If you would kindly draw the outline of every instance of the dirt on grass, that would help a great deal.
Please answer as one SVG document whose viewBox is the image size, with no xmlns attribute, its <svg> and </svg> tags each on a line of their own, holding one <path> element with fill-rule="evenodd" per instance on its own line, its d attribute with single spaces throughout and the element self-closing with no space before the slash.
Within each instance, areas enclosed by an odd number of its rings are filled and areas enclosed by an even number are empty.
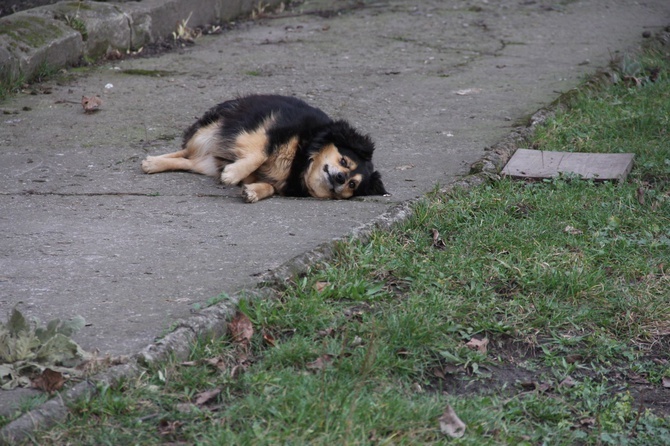
<svg viewBox="0 0 670 446">
<path fill-rule="evenodd" d="M 444 361 L 431 369 L 432 377 L 428 390 L 458 395 L 491 394 L 512 397 L 533 392 L 548 395 L 557 394 L 561 387 L 574 385 L 580 381 L 586 379 L 605 382 L 612 395 L 619 394 L 624 386 L 628 389 L 640 411 L 649 409 L 658 416 L 670 416 L 670 394 L 661 391 L 649 381 L 647 376 L 639 375 L 631 369 L 629 363 L 609 364 L 607 373 L 597 373 L 589 367 L 576 367 L 575 371 L 562 380 L 557 380 L 552 372 L 553 368 L 540 365 L 542 351 L 535 345 L 510 339 L 496 344 L 491 343 L 490 355 L 501 360 L 496 364 L 480 364 L 475 372 L 471 365 L 457 366 Z M 649 354 L 639 360 L 664 364 L 668 363 L 665 353 L 669 345 L 659 346 L 652 348 Z M 591 362 L 580 355 L 569 355 L 565 358 L 567 363 Z"/>
</svg>

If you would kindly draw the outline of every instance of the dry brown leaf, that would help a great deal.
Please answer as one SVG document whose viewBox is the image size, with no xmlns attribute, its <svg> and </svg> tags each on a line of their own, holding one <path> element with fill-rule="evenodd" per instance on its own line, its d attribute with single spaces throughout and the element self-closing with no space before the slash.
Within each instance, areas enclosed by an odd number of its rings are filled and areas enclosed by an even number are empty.
<svg viewBox="0 0 670 446">
<path fill-rule="evenodd" d="M 640 205 L 644 205 L 645 203 L 645 188 L 643 187 L 639 187 L 636 191 L 636 196 L 638 201 Z"/>
<path fill-rule="evenodd" d="M 41 374 L 32 381 L 32 385 L 33 387 L 49 393 L 55 392 L 59 390 L 63 387 L 66 380 L 62 373 L 53 370 L 47 367 Z"/>
<path fill-rule="evenodd" d="M 102 99 L 98 96 L 82 96 L 81 104 L 83 108 L 86 113 L 91 113 L 98 110 L 102 103 Z"/>
<path fill-rule="evenodd" d="M 320 293 L 324 291 L 330 284 L 329 282 L 325 281 L 317 281 L 314 286 L 314 290 L 318 293 Z"/>
<path fill-rule="evenodd" d="M 239 344 L 248 345 L 254 333 L 253 326 L 249 318 L 242 312 L 238 310 L 229 325 L 230 334 L 234 342 Z"/>
<path fill-rule="evenodd" d="M 177 412 L 186 414 L 194 412 L 197 408 L 197 406 L 191 403 L 177 403 L 175 407 L 177 411 Z"/>
<path fill-rule="evenodd" d="M 226 369 L 226 364 L 222 357 L 216 357 L 212 358 L 206 359 L 206 363 L 212 366 L 217 368 L 222 371 Z"/>
<path fill-rule="evenodd" d="M 635 384 L 641 384 L 646 385 L 650 384 L 646 377 L 643 376 L 632 372 L 628 374 L 629 381 Z"/>
<path fill-rule="evenodd" d="M 245 363 L 241 363 L 234 366 L 230 371 L 230 377 L 232 378 L 236 378 L 240 376 L 246 369 L 249 365 Z"/>
<path fill-rule="evenodd" d="M 442 239 L 440 237 L 439 231 L 436 229 L 432 229 L 433 245 L 433 247 L 440 249 L 442 249 L 446 247 L 446 245 Z"/>
<path fill-rule="evenodd" d="M 275 338 L 269 333 L 264 333 L 263 335 L 263 339 L 266 343 L 272 347 L 275 347 Z"/>
<path fill-rule="evenodd" d="M 485 354 L 487 351 L 487 347 L 490 341 L 486 338 L 480 339 L 472 338 L 472 339 L 464 345 L 470 349 L 479 351 L 481 353 Z"/>
<path fill-rule="evenodd" d="M 670 388 L 670 377 L 664 376 L 662 379 L 662 386 L 665 388 Z"/>
<path fill-rule="evenodd" d="M 595 425 L 596 423 L 596 419 L 594 418 L 584 418 L 579 420 L 579 424 L 584 427 L 590 427 Z"/>
<path fill-rule="evenodd" d="M 177 429 L 184 424 L 180 421 L 174 421 L 162 420 L 159 425 L 159 433 L 162 435 L 172 435 L 176 433 Z"/>
<path fill-rule="evenodd" d="M 559 387 L 565 387 L 569 388 L 574 387 L 577 383 L 571 376 L 567 376 L 566 378 L 562 380 L 559 384 Z"/>
<path fill-rule="evenodd" d="M 333 360 L 334 356 L 329 354 L 323 354 L 314 361 L 306 364 L 306 368 L 314 370 L 322 370 L 326 368 Z"/>
<path fill-rule="evenodd" d="M 579 235 L 583 233 L 584 232 L 580 230 L 569 225 L 568 225 L 564 228 L 564 232 L 573 235 Z"/>
<path fill-rule="evenodd" d="M 395 352 L 396 355 L 402 358 L 406 358 L 410 356 L 410 352 L 408 349 L 404 348 L 399 348 L 401 349 L 397 349 Z"/>
<path fill-rule="evenodd" d="M 565 359 L 567 363 L 571 364 L 579 362 L 583 360 L 583 356 L 579 354 L 573 354 L 565 356 Z"/>
<path fill-rule="evenodd" d="M 196 395 L 196 399 L 195 404 L 200 407 L 206 404 L 216 397 L 221 393 L 221 389 L 218 388 L 202 392 Z"/>
<path fill-rule="evenodd" d="M 328 329 L 318 331 L 317 334 L 320 337 L 324 337 L 331 336 L 334 334 L 335 330 L 336 329 L 332 327 L 326 328 Z"/>
<path fill-rule="evenodd" d="M 466 430 L 466 426 L 463 422 L 457 415 L 451 406 L 448 403 L 443 414 L 439 419 L 440 427 L 441 432 L 446 435 L 453 438 L 459 438 L 463 436 Z"/>
</svg>

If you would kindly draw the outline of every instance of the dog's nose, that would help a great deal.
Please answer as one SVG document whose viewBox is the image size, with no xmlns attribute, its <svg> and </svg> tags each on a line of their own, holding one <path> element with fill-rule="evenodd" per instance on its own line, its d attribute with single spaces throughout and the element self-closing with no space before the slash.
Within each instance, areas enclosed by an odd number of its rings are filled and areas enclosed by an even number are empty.
<svg viewBox="0 0 670 446">
<path fill-rule="evenodd" d="M 344 183 L 346 179 L 344 174 L 340 172 L 338 172 L 335 176 L 335 180 L 339 185 L 344 184 Z"/>
</svg>

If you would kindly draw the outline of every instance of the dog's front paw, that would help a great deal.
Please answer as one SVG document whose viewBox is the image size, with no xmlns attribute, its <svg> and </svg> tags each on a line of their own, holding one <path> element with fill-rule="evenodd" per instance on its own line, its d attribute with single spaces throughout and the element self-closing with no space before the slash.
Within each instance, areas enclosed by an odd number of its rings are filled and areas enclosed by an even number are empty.
<svg viewBox="0 0 670 446">
<path fill-rule="evenodd" d="M 149 156 L 144 160 L 143 160 L 141 164 L 141 168 L 143 172 L 149 174 L 158 172 L 158 166 L 157 159 L 158 157 L 153 156 Z"/>
<path fill-rule="evenodd" d="M 258 195 L 252 188 L 247 185 L 243 186 L 241 194 L 246 203 L 254 203 L 259 201 L 259 199 Z"/>
<path fill-rule="evenodd" d="M 220 177 L 221 182 L 226 185 L 235 185 L 239 184 L 242 180 L 242 178 L 239 178 L 235 169 L 232 165 L 227 165 L 223 170 Z"/>
</svg>

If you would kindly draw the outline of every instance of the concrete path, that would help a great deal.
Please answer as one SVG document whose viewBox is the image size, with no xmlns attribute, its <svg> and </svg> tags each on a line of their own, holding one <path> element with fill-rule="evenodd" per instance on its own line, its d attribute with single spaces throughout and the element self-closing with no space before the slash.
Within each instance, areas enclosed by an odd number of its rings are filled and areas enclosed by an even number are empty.
<svg viewBox="0 0 670 446">
<path fill-rule="evenodd" d="M 0 318 L 17 305 L 28 316 L 46 320 L 82 315 L 88 324 L 75 338 L 84 348 L 112 354 L 132 354 L 147 345 L 212 297 L 255 284 L 258 276 L 321 243 L 345 236 L 399 202 L 414 198 L 465 173 L 485 149 L 506 135 L 517 121 L 536 111 L 610 61 L 613 56 L 642 42 L 645 30 L 652 33 L 670 24 L 670 2 L 661 0 L 632 3 L 626 0 L 527 1 L 513 0 L 387 0 L 365 2 L 323 0 L 306 2 L 283 15 L 237 23 L 232 30 L 198 39 L 196 45 L 153 58 L 119 60 L 78 71 L 63 80 L 34 87 L 37 94 L 21 94 L 0 104 L 0 291 Z M 139 163 L 146 156 L 178 149 L 181 132 L 208 108 L 237 94 L 272 93 L 300 96 L 337 118 L 345 118 L 373 137 L 377 144 L 376 163 L 392 196 L 344 202 L 275 198 L 252 205 L 243 203 L 236 188 L 225 187 L 208 178 L 186 173 L 141 174 Z M 100 95 L 104 103 L 98 113 L 84 114 L 80 102 L 82 95 Z"/>
</svg>

